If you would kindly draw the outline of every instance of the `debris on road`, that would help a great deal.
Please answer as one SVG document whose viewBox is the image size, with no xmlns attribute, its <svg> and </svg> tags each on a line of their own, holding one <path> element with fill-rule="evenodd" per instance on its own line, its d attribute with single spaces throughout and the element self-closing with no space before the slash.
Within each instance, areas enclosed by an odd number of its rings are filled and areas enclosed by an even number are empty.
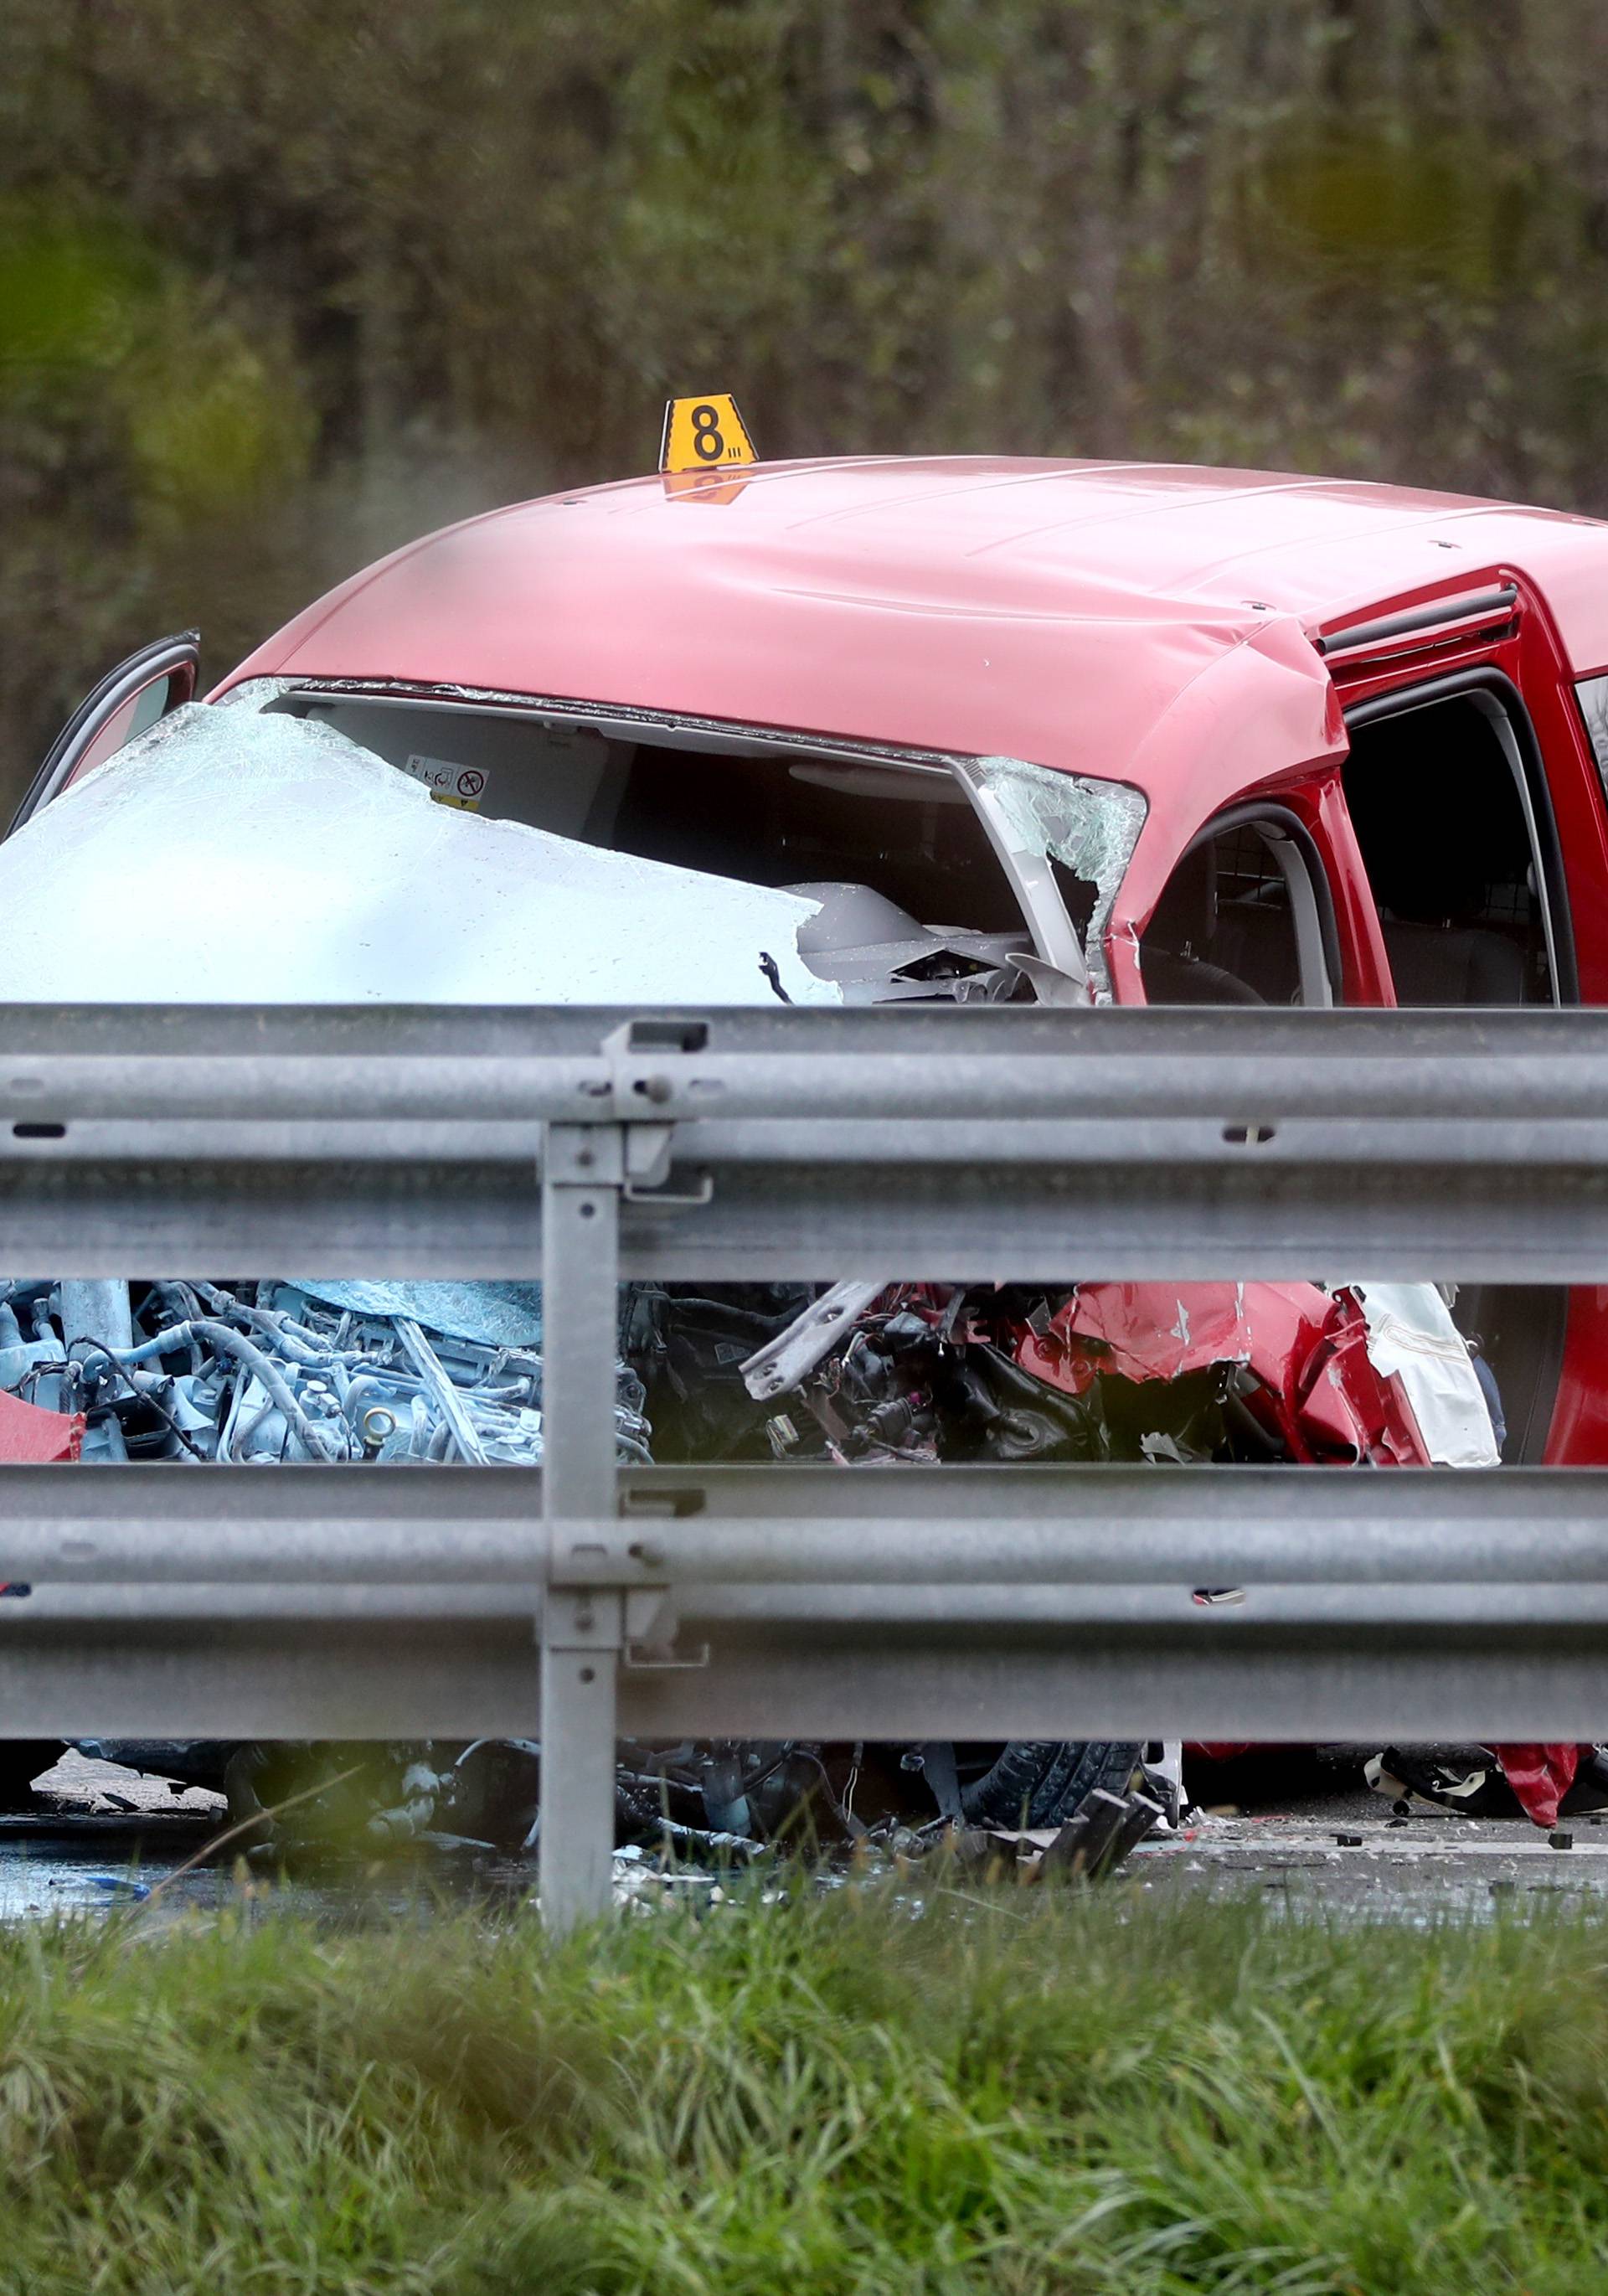
<svg viewBox="0 0 1608 2296">
<path fill-rule="evenodd" d="M 807 1286 L 747 1285 L 710 1296 L 640 1283 L 621 1292 L 615 1441 L 622 1463 L 805 1460 L 843 1465 L 1087 1460 L 1420 1464 L 1474 1445 L 1470 1414 L 1489 1419 L 1466 1352 L 1431 1287 L 1300 1284 L 880 1285 L 860 1282 L 814 1295 Z M 301 1276 L 248 1282 L 69 1283 L 13 1278 L 0 1296 L 0 1456 L 208 1464 L 537 1464 L 544 1442 L 540 1292 L 521 1283 L 374 1283 Z M 790 1742 L 620 1746 L 617 1837 L 696 1857 L 743 1857 L 771 1843 L 851 1846 L 882 1827 L 1049 1828 L 1062 1841 L 1045 1870 L 1098 1874 L 1182 1801 L 1177 1758 L 1158 1744 L 1036 1742 L 866 1748 Z M 480 1742 L 469 1745 L 375 1747 L 113 1746 L 103 1750 L 144 1770 L 221 1789 L 262 1857 L 310 1854 L 360 1841 L 371 1855 L 423 1840 L 528 1856 L 536 1844 L 541 1759 L 533 1741 Z M 19 1749 L 0 1785 L 13 1808 L 58 1747 Z M 1428 1365 L 1429 1406 L 1407 1376 Z"/>
<path fill-rule="evenodd" d="M 1442 1745 L 1385 1749 L 1366 1765 L 1367 1782 L 1374 1791 L 1405 1806 L 1415 1799 L 1475 1817 L 1530 1821 L 1543 1832 L 1556 1825 L 1559 1816 L 1608 1810 L 1608 1755 L 1602 1747 L 1586 1744 L 1503 1743 L 1490 1746 Z"/>
</svg>

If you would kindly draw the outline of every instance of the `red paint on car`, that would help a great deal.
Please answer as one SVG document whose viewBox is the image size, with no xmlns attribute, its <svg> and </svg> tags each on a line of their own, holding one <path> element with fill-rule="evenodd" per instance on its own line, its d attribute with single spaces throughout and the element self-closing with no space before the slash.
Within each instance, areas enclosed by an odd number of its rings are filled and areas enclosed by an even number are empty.
<svg viewBox="0 0 1608 2296">
<path fill-rule="evenodd" d="M 81 1414 L 61 1414 L 43 1409 L 0 1389 L 0 1464 L 47 1464 L 78 1462 L 87 1423 Z"/>
</svg>

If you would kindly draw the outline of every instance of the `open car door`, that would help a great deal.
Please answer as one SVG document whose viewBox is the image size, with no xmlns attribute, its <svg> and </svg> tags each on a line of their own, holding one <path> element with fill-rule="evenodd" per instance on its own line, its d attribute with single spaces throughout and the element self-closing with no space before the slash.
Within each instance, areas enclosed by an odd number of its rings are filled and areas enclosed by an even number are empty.
<svg viewBox="0 0 1608 2296">
<path fill-rule="evenodd" d="M 189 631 L 155 641 L 127 658 L 96 685 L 71 716 L 46 755 L 6 832 L 8 836 L 73 782 L 195 694 L 198 673 L 199 632 Z"/>
</svg>

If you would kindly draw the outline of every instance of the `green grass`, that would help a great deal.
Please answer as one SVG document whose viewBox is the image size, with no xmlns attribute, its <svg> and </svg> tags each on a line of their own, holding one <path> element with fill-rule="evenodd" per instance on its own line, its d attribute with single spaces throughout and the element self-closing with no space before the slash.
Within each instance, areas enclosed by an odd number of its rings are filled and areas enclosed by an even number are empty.
<svg viewBox="0 0 1608 2296">
<path fill-rule="evenodd" d="M 1608 2280 L 1608 1928 L 1587 1918 L 1427 1930 L 1271 1920 L 1238 1906 L 1155 1907 L 1120 1888 L 1085 1904 L 1007 1891 L 995 1910 L 951 1896 L 917 1917 L 876 1893 L 627 1920 L 550 1952 L 531 1926 L 459 1915 L 339 1936 L 287 1918 L 236 1918 L 152 1938 L 127 1923 L 0 1933 L 0 2290 L 287 2296 L 289 2292 L 783 2296 L 1173 2296 L 1196 2291 L 1382 2296 L 1600 2296 Z"/>
</svg>

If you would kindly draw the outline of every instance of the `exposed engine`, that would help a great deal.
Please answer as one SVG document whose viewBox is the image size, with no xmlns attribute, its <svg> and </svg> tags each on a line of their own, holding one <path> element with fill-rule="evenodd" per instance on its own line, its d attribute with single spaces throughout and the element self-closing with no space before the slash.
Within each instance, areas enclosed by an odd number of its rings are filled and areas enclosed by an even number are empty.
<svg viewBox="0 0 1608 2296">
<path fill-rule="evenodd" d="M 86 1461 L 186 1458 L 230 1464 L 445 1461 L 536 1464 L 543 1447 L 539 1300 L 530 1286 L 483 1283 L 363 1283 L 305 1280 L 221 1285 L 170 1282 L 135 1284 L 13 1281 L 0 1287 L 0 1387 L 44 1411 L 82 1422 L 78 1455 Z M 622 1459 L 649 1459 L 641 1382 L 621 1364 L 616 1426 Z"/>
</svg>

